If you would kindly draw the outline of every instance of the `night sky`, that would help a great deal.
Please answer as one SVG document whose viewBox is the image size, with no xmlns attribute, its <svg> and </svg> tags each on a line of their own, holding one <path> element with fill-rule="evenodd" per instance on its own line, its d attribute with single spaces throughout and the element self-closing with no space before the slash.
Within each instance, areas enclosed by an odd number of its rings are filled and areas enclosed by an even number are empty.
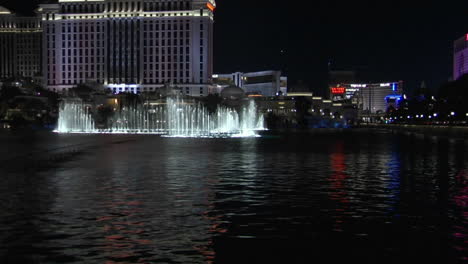
<svg viewBox="0 0 468 264">
<path fill-rule="evenodd" d="M 301 1 L 233 0 L 218 0 L 217 4 L 215 30 L 215 73 L 221 73 L 275 69 L 281 69 L 288 74 L 290 87 L 294 87 L 301 83 L 303 88 L 319 94 L 324 91 L 327 83 L 327 70 L 330 62 L 333 69 L 344 70 L 350 69 L 359 70 L 361 78 L 370 81 L 405 81 L 405 89 L 411 91 L 425 81 L 429 89 L 436 90 L 440 84 L 448 80 L 452 73 L 452 57 L 453 41 L 468 32 L 468 1 L 457 0 L 439 1 L 427 1 L 417 4 L 412 1 L 342 1 L 338 0 L 312 1 L 312 8 L 306 8 Z M 2 0 L 0 4 L 21 13 L 28 13 L 40 0 Z"/>
</svg>

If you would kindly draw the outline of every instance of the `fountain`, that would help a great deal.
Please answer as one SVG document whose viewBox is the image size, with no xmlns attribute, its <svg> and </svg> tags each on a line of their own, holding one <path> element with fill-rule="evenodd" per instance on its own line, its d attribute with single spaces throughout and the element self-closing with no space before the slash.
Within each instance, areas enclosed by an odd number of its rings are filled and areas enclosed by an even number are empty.
<svg viewBox="0 0 468 264">
<path fill-rule="evenodd" d="M 255 102 L 251 100 L 247 106 L 243 107 L 238 111 L 232 108 L 220 105 L 215 112 L 210 114 L 207 108 L 200 103 L 193 100 L 187 100 L 177 97 L 168 97 L 165 105 L 158 105 L 154 106 L 147 104 L 140 104 L 132 106 L 126 106 L 119 110 L 115 111 L 106 129 L 97 129 L 93 117 L 90 106 L 78 100 L 66 100 L 62 102 L 60 108 L 57 133 L 96 133 L 161 134 L 171 137 L 252 137 L 257 136 L 257 130 L 265 130 L 264 125 L 264 119 L 262 114 L 258 114 Z"/>
<path fill-rule="evenodd" d="M 91 107 L 85 104 L 81 101 L 75 100 L 67 100 L 62 103 L 60 107 L 58 122 L 58 132 L 75 133 L 96 133 L 95 124 L 90 111 Z"/>
</svg>

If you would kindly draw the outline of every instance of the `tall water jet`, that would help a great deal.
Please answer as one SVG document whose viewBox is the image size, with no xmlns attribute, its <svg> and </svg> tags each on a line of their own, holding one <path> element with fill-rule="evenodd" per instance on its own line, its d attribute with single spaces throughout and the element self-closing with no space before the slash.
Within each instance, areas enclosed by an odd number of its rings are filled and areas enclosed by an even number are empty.
<svg viewBox="0 0 468 264">
<path fill-rule="evenodd" d="M 59 112 L 58 125 L 57 130 L 61 133 L 97 133 L 91 111 L 91 107 L 80 100 L 66 100 L 61 102 Z"/>
<path fill-rule="evenodd" d="M 257 130 L 264 130 L 264 119 L 262 114 L 258 114 L 255 102 L 251 100 L 247 107 L 243 107 L 239 113 L 235 109 L 219 105 L 214 114 L 210 114 L 205 106 L 196 102 L 188 102 L 176 96 L 176 98 L 167 98 L 167 111 L 168 135 L 173 136 L 198 137 L 215 136 L 255 136 Z"/>
</svg>

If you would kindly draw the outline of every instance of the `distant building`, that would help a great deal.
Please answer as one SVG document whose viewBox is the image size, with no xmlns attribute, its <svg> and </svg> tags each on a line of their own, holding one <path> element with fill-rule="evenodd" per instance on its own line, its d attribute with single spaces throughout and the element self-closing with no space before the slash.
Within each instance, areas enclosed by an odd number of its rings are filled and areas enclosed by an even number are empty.
<svg viewBox="0 0 468 264">
<path fill-rule="evenodd" d="M 468 34 L 467 34 L 454 42 L 454 58 L 453 79 L 455 80 L 459 79 L 461 76 L 468 73 Z"/>
<path fill-rule="evenodd" d="M 395 106 L 403 91 L 403 82 L 382 83 L 340 84 L 335 87 L 330 87 L 330 98 L 335 102 L 348 102 L 357 105 L 359 110 L 365 111 L 372 114 L 379 113 L 385 113 L 389 106 Z"/>
<path fill-rule="evenodd" d="M 357 82 L 356 77 L 357 73 L 355 71 L 345 70 L 330 70 L 328 73 L 328 80 L 329 88 L 334 87 L 336 87 L 343 83 L 355 83 Z M 324 92 L 324 97 L 330 99 L 332 98 L 327 96 L 329 96 L 329 91 Z"/>
<path fill-rule="evenodd" d="M 136 0 L 127 1 L 98 0 L 60 0 L 55 4 L 42 4 L 41 9 L 44 31 L 44 83 L 47 88 L 54 91 L 61 92 L 90 81 L 104 85 L 115 93 L 129 92 L 134 93 L 159 91 L 167 85 L 186 95 L 195 96 L 206 96 L 212 83 L 213 65 L 213 34 L 214 12 L 216 4 L 214 0 L 166 0 L 162 1 Z"/>
<path fill-rule="evenodd" d="M 213 93 L 220 93 L 223 88 L 233 85 L 242 88 L 247 95 L 253 95 L 269 97 L 279 95 L 287 95 L 287 77 L 281 76 L 281 71 L 262 71 L 260 72 L 253 72 L 247 73 L 237 72 L 229 74 L 217 74 L 213 75 L 213 79 L 214 85 L 210 92 Z"/>
<path fill-rule="evenodd" d="M 7 9 L 0 6 L 0 78 L 25 77 L 33 77 L 41 73 L 42 31 L 40 17 L 21 17 L 17 16 Z"/>
</svg>

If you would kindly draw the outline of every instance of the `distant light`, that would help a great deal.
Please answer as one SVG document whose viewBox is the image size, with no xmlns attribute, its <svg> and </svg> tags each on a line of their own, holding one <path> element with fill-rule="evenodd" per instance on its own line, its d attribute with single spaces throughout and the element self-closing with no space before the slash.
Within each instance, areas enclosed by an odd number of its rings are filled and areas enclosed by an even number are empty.
<svg viewBox="0 0 468 264">
<path fill-rule="evenodd" d="M 468 117 L 468 113 L 466 113 L 467 118 Z"/>
<path fill-rule="evenodd" d="M 214 12 L 216 8 L 214 5 L 208 2 L 207 4 L 207 8 L 211 11 Z"/>
<path fill-rule="evenodd" d="M 450 112 L 451 116 L 455 116 L 455 112 L 451 112 L 451 114 Z"/>
<path fill-rule="evenodd" d="M 410 117 L 412 116 L 407 116 L 408 119 L 412 118 Z"/>
<path fill-rule="evenodd" d="M 436 113 L 434 113 L 433 116 L 436 117 L 439 115 Z"/>
<path fill-rule="evenodd" d="M 419 115 L 416 115 L 416 118 L 419 118 Z"/>
</svg>

